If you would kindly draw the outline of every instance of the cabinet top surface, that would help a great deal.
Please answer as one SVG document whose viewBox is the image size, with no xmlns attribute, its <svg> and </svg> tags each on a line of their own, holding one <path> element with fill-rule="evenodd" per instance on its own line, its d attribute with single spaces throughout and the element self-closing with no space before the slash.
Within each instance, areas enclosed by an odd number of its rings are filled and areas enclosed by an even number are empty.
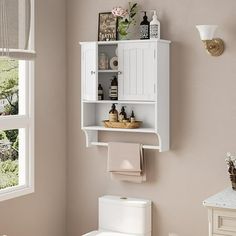
<svg viewBox="0 0 236 236">
<path fill-rule="evenodd" d="M 172 42 L 168 40 L 158 39 L 141 40 L 137 39 L 138 40 L 125 40 L 109 41 L 94 41 L 80 42 L 80 44 L 90 43 L 94 42 L 92 43 L 97 43 L 99 45 L 109 45 L 113 44 L 130 43 L 138 43 L 143 42 L 143 43 L 147 42 L 145 43 L 152 42 L 157 42 L 170 44 Z"/>
<path fill-rule="evenodd" d="M 232 188 L 228 188 L 223 191 L 212 196 L 203 201 L 203 205 L 207 207 L 225 208 L 230 209 L 235 209 L 236 211 L 236 190 L 235 192 Z"/>
</svg>

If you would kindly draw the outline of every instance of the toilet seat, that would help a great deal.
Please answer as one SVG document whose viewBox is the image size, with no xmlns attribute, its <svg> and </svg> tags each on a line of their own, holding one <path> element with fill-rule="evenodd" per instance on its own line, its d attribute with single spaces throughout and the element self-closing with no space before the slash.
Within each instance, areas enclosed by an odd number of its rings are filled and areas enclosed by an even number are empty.
<svg viewBox="0 0 236 236">
<path fill-rule="evenodd" d="M 119 233 L 108 231 L 102 231 L 98 230 L 100 231 L 93 231 L 89 233 L 82 235 L 85 236 L 135 236 L 130 234 L 125 234 Z"/>
</svg>

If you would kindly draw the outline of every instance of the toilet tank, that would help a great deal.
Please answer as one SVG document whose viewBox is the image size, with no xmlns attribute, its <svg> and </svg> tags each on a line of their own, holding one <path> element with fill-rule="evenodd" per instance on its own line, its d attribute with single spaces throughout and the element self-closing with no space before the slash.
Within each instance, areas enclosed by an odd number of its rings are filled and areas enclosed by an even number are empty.
<svg viewBox="0 0 236 236">
<path fill-rule="evenodd" d="M 131 198 L 125 198 L 117 196 L 111 196 L 107 195 L 109 196 L 104 196 L 99 198 L 99 229 L 102 230 L 113 231 L 121 233 L 144 235 L 151 233 L 151 202 L 150 200 Z"/>
</svg>

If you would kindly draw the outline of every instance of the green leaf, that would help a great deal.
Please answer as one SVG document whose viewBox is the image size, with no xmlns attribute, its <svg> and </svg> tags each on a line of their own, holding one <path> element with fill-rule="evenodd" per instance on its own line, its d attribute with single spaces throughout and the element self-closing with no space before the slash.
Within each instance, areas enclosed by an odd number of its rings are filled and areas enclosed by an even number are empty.
<svg viewBox="0 0 236 236">
<path fill-rule="evenodd" d="M 137 14 L 135 13 L 133 13 L 129 16 L 132 18 Z"/>
<path fill-rule="evenodd" d="M 137 5 L 137 3 L 133 4 L 133 5 L 130 10 L 131 12 Z"/>
</svg>

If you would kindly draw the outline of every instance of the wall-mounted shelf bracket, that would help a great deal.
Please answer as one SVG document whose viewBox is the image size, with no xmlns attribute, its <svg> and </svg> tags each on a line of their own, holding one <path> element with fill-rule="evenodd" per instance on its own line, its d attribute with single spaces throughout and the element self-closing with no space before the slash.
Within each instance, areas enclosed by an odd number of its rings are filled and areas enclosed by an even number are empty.
<svg viewBox="0 0 236 236">
<path fill-rule="evenodd" d="M 86 138 L 86 147 L 92 147 L 92 143 L 97 142 L 98 142 L 98 131 L 94 130 L 83 130 L 85 134 Z"/>
</svg>

